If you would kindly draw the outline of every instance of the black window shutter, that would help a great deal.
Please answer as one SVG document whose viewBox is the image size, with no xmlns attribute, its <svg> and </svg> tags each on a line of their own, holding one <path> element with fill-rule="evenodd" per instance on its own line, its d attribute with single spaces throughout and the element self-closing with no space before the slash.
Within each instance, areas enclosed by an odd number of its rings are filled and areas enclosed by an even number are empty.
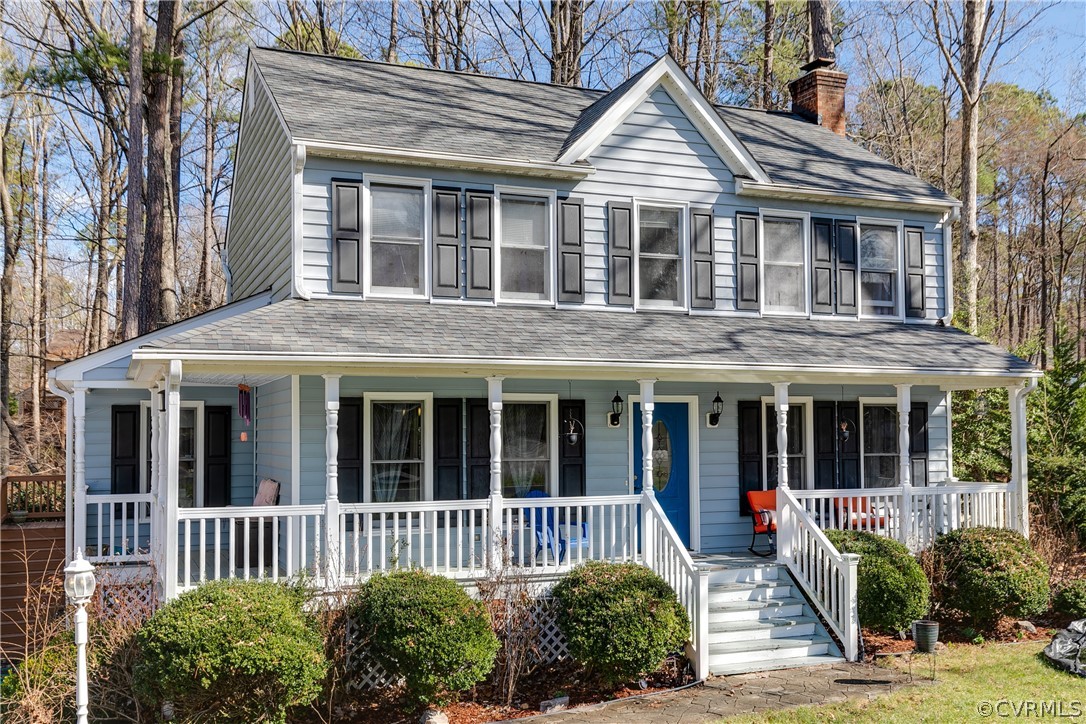
<svg viewBox="0 0 1086 724">
<path fill-rule="evenodd" d="M 856 315 L 858 311 L 857 291 L 858 255 L 856 232 L 856 226 L 853 222 L 835 221 L 837 264 L 837 289 L 836 310 L 838 314 Z"/>
<path fill-rule="evenodd" d="M 467 298 L 494 299 L 494 268 L 493 211 L 493 198 L 490 194 L 470 192 L 466 195 L 467 238 Z"/>
<path fill-rule="evenodd" d="M 434 437 L 434 500 L 454 500 L 461 499 L 461 461 L 462 449 L 461 440 L 462 430 L 461 423 L 462 403 L 461 399 L 434 399 L 433 431 Z"/>
<path fill-rule="evenodd" d="M 715 304 L 714 235 L 714 221 L 712 209 L 691 209 L 690 229 L 691 251 L 691 307 L 713 309 Z"/>
<path fill-rule="evenodd" d="M 140 492 L 140 405 L 114 405 L 111 411 L 111 494 L 135 494 Z"/>
<path fill-rule="evenodd" d="M 736 308 L 742 310 L 758 310 L 760 306 L 759 285 L 759 259 L 758 216 L 739 213 L 736 218 L 737 256 L 737 285 Z M 743 502 L 745 506 L 745 494 Z"/>
<path fill-rule="evenodd" d="M 362 398 L 341 398 L 338 422 L 338 488 L 340 501 L 344 503 L 354 503 L 363 502 L 363 460 L 362 447 L 363 403 Z"/>
<path fill-rule="evenodd" d="M 565 421 L 572 419 L 578 421 L 585 430 L 587 429 L 585 414 L 585 400 L 562 400 L 559 404 L 558 414 L 559 420 L 559 483 L 558 488 L 560 496 L 585 496 L 586 472 L 586 461 L 585 454 L 587 443 L 586 432 L 581 432 L 577 444 L 571 444 L 564 433 L 566 429 Z"/>
<path fill-rule="evenodd" d="M 849 432 L 848 440 L 839 439 L 838 446 L 838 457 L 839 473 L 838 488 L 853 489 L 861 487 L 860 478 L 860 435 L 859 426 L 862 422 L 859 416 L 859 402 L 838 402 L 838 424 L 845 423 Z"/>
<path fill-rule="evenodd" d="M 834 262 L 833 221 L 826 219 L 812 219 L 812 308 L 814 313 L 829 314 L 834 313 Z"/>
<path fill-rule="evenodd" d="M 231 504 L 231 454 L 233 409 L 229 406 L 206 406 L 205 412 L 204 505 L 208 507 L 219 507 Z"/>
<path fill-rule="evenodd" d="M 814 488 L 819 489 L 830 489 L 836 487 L 837 449 L 837 412 L 836 403 L 832 401 L 816 401 L 813 405 L 814 461 Z"/>
<path fill-rule="evenodd" d="M 339 292 L 362 292 L 361 230 L 361 184 L 357 182 L 347 182 L 333 181 L 332 189 L 332 290 Z"/>
<path fill-rule="evenodd" d="M 584 301 L 583 199 L 559 199 L 558 207 L 558 301 L 579 303 Z"/>
<path fill-rule="evenodd" d="M 910 455 L 912 470 L 912 485 L 917 486 L 928 486 L 928 456 L 929 452 L 928 429 L 928 405 L 924 402 L 916 402 L 911 405 L 910 412 Z"/>
<path fill-rule="evenodd" d="M 739 510 L 741 515 L 751 515 L 746 493 L 750 491 L 758 491 L 763 489 L 762 468 L 761 413 L 761 401 L 740 401 L 738 405 L 738 451 L 739 473 Z"/>
<path fill-rule="evenodd" d="M 924 260 L 924 242 L 922 229 L 905 227 L 905 254 L 906 274 L 905 279 L 906 301 L 906 316 L 913 318 L 921 318 L 925 317 Z"/>
<path fill-rule="evenodd" d="M 439 297 L 460 297 L 460 249 L 460 193 L 455 191 L 435 190 L 432 227 L 433 238 L 432 245 L 433 266 L 432 295 Z"/>
<path fill-rule="evenodd" d="M 632 235 L 633 215 L 632 204 L 627 202 L 608 202 L 608 303 L 619 305 L 633 305 L 633 254 Z"/>
<path fill-rule="evenodd" d="M 467 485 L 467 499 L 486 498 L 489 494 L 490 449 L 489 444 L 490 428 L 488 404 L 486 399 L 469 399 L 467 403 L 468 416 L 467 463 L 468 476 Z"/>
</svg>

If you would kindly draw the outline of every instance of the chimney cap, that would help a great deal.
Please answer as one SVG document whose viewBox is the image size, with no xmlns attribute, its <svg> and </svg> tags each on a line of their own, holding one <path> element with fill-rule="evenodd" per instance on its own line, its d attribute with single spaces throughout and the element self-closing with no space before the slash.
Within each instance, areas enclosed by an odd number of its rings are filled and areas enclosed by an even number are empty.
<svg viewBox="0 0 1086 724">
<path fill-rule="evenodd" d="M 801 70 L 808 72 L 818 69 L 831 67 L 835 65 L 836 61 L 835 56 L 830 56 L 828 57 L 817 57 L 805 64 L 801 66 Z"/>
</svg>

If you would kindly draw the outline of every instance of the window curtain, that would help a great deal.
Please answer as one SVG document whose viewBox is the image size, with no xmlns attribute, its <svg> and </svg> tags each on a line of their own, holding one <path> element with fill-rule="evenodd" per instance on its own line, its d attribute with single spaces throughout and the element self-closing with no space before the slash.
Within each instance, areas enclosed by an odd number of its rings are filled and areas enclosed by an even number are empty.
<svg viewBox="0 0 1086 724">
<path fill-rule="evenodd" d="M 419 459 L 418 451 L 414 449 L 420 440 L 419 429 L 419 406 L 415 403 L 374 403 L 373 408 L 373 498 L 375 502 L 390 502 L 395 500 L 401 483 L 418 464 L 414 462 L 403 462 Z M 387 464 L 379 461 L 396 461 Z"/>
<path fill-rule="evenodd" d="M 546 405 L 510 404 L 505 407 L 503 418 L 503 447 L 505 451 L 505 460 L 503 464 L 507 478 L 512 485 L 517 497 L 525 497 L 533 488 L 546 489 L 546 471 L 548 455 L 546 430 L 547 420 Z"/>
</svg>

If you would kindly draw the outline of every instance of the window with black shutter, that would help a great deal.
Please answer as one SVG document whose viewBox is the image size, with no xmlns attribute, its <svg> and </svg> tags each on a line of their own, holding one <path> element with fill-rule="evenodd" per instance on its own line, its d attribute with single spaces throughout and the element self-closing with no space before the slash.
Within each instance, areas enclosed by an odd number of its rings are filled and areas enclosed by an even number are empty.
<svg viewBox="0 0 1086 724">
<path fill-rule="evenodd" d="M 340 405 L 338 421 L 338 488 L 340 501 L 344 503 L 358 503 L 364 501 L 363 482 L 363 452 L 362 448 L 363 402 L 361 397 L 340 398 Z"/>
<path fill-rule="evenodd" d="M 736 215 L 737 263 L 736 273 L 737 277 L 736 308 L 742 310 L 758 310 L 760 306 L 759 262 L 760 246 L 758 236 L 758 219 L 756 215 L 740 213 Z"/>
<path fill-rule="evenodd" d="M 361 182 L 334 181 L 331 188 L 332 242 L 332 292 L 362 292 L 361 225 L 361 190 L 362 186 Z"/>
<path fill-rule="evenodd" d="M 715 306 L 714 230 L 714 219 L 712 209 L 707 208 L 703 209 L 691 209 L 690 239 L 691 247 L 691 296 L 690 303 L 692 308 L 711 309 Z"/>
<path fill-rule="evenodd" d="M 582 199 L 568 198 L 558 200 L 558 302 L 578 303 L 583 302 L 585 297 L 584 282 L 584 205 Z"/>
<path fill-rule="evenodd" d="M 608 202 L 608 213 L 607 237 L 608 245 L 608 300 L 610 304 L 629 306 L 633 306 L 633 208 L 630 202 Z"/>
</svg>

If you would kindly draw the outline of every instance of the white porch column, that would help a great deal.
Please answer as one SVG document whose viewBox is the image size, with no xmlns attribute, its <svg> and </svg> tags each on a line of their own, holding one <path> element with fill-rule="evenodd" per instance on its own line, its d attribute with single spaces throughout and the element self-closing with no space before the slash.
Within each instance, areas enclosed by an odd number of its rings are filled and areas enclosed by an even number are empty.
<svg viewBox="0 0 1086 724">
<path fill-rule="evenodd" d="M 642 468 L 642 492 L 650 498 L 655 496 L 653 473 L 653 436 L 652 432 L 654 412 L 654 379 L 643 379 L 638 381 L 640 386 L 640 401 L 642 412 L 642 445 L 643 449 Z"/>
<path fill-rule="evenodd" d="M 911 486 L 910 429 L 911 385 L 906 384 L 896 384 L 897 394 L 899 465 L 899 481 L 901 486 Z"/>
<path fill-rule="evenodd" d="M 789 383 L 785 382 L 773 383 L 774 393 L 774 405 L 777 429 L 778 479 L 778 487 L 785 489 L 789 488 L 789 477 L 787 451 L 788 447 L 788 434 L 787 427 L 788 421 L 789 399 L 788 393 Z"/>
<path fill-rule="evenodd" d="M 73 418 L 73 454 L 72 458 L 73 470 L 72 480 L 73 492 L 74 516 L 73 548 L 85 548 L 87 544 L 86 525 L 86 481 L 85 466 L 86 450 L 85 429 L 87 389 L 85 385 L 76 384 L 72 396 Z M 74 555 L 74 550 L 68 550 L 67 554 L 70 561 Z M 95 551 L 95 555 L 100 555 L 102 551 Z"/>
<path fill-rule="evenodd" d="M 490 465 L 489 523 L 488 540 L 483 548 L 490 552 L 489 564 L 496 569 L 502 568 L 503 563 L 502 515 L 503 511 L 502 475 L 502 400 L 503 392 L 502 385 L 504 376 L 491 376 L 486 378 L 487 382 L 490 425 L 489 447 L 490 451 Z"/>
<path fill-rule="evenodd" d="M 161 520 L 161 487 L 159 483 L 159 472 L 161 460 L 160 452 L 161 422 L 159 408 L 159 397 L 158 393 L 161 388 L 161 383 L 156 383 L 150 390 L 150 437 L 148 453 L 150 465 L 148 488 L 151 497 L 150 510 L 150 545 L 152 559 L 157 565 L 160 561 L 161 543 L 160 538 L 162 525 Z"/>
<path fill-rule="evenodd" d="M 1008 525 L 1028 537 L 1029 533 L 1028 462 L 1026 420 L 1026 398 L 1036 388 L 1037 380 L 1031 380 L 1025 384 L 1008 387 L 1008 393 L 1010 406 L 1012 455 L 1011 482 L 1008 492 Z"/>
<path fill-rule="evenodd" d="M 326 485 L 324 535 L 325 565 L 325 587 L 330 590 L 335 588 L 342 582 L 342 567 L 343 553 L 340 535 L 338 484 L 338 420 L 340 405 L 340 374 L 324 374 L 325 385 L 324 403 L 326 419 Z"/>
<path fill-rule="evenodd" d="M 164 599 L 169 600 L 175 597 L 178 583 L 178 557 L 180 553 L 178 543 L 179 471 L 180 419 L 180 386 L 182 378 L 182 364 L 180 360 L 170 360 L 166 386 L 167 398 L 165 418 L 166 435 L 165 476 L 165 513 L 161 538 L 164 549 L 163 560 L 165 564 L 163 573 Z"/>
</svg>

